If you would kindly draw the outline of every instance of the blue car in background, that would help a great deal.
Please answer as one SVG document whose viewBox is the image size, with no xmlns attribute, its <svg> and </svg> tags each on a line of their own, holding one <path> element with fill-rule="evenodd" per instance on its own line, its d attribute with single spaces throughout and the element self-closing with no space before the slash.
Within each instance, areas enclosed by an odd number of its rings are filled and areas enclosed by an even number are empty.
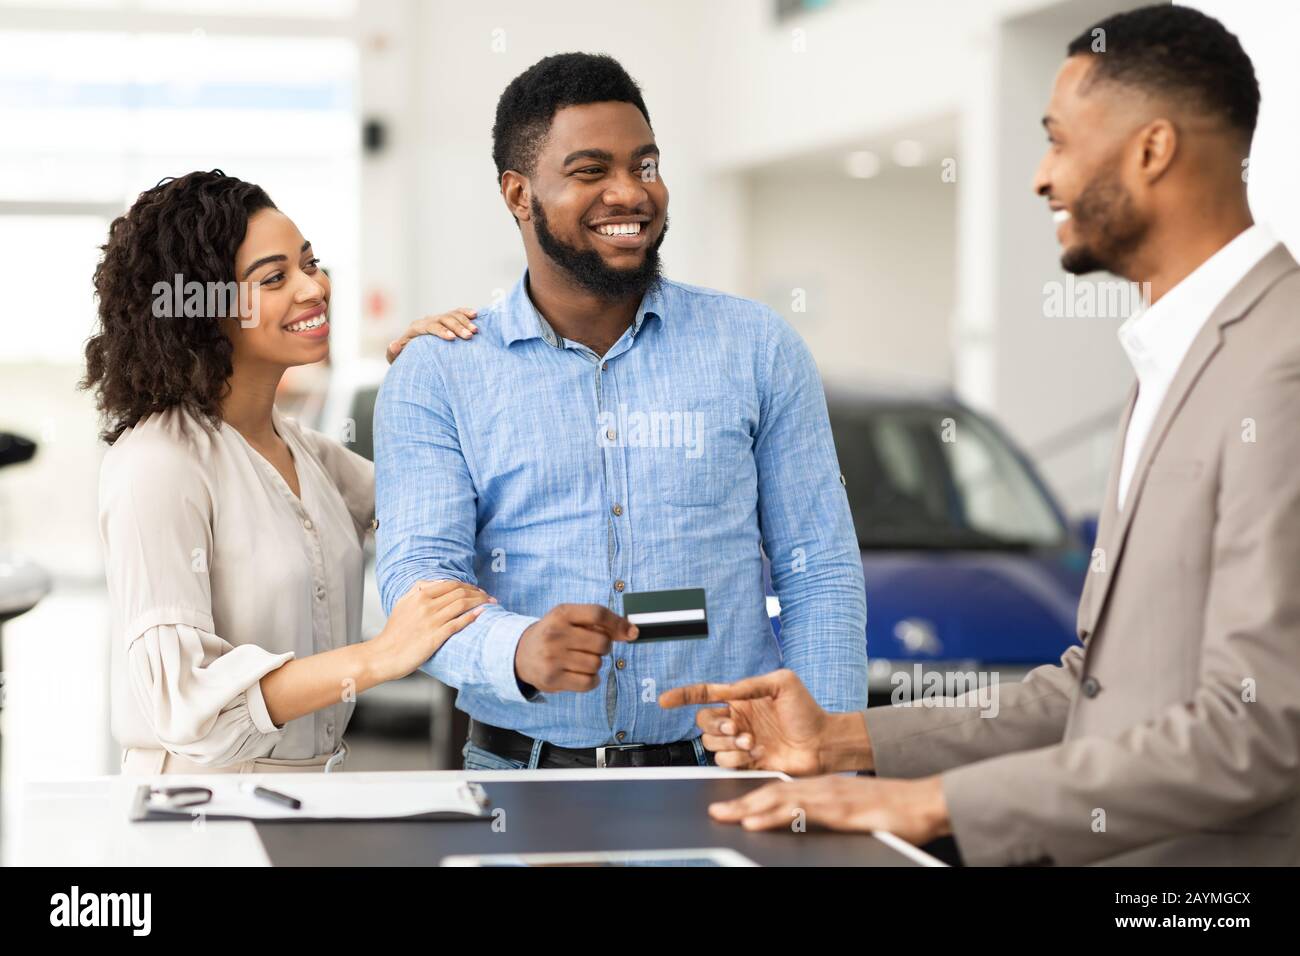
<svg viewBox="0 0 1300 956">
<path fill-rule="evenodd" d="M 873 704 L 886 701 L 894 690 L 920 675 L 995 672 L 1000 680 L 1018 680 L 1032 667 L 1055 661 L 1076 640 L 1076 612 L 1095 536 L 1095 522 L 1087 519 L 1073 528 L 1029 461 L 995 424 L 945 393 L 827 389 L 830 420 L 860 548 L 868 605 L 869 688 Z M 768 603 L 774 629 L 779 633 L 779 606 L 768 579 Z"/>
</svg>

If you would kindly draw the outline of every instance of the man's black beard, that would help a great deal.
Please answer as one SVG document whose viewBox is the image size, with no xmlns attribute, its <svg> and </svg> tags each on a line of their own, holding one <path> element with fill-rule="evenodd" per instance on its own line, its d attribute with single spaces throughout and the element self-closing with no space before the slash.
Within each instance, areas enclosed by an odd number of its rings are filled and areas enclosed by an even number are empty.
<svg viewBox="0 0 1300 956">
<path fill-rule="evenodd" d="M 660 278 L 662 265 L 658 251 L 666 236 L 668 226 L 667 217 L 660 235 L 647 249 L 640 265 L 632 269 L 617 269 L 609 267 L 597 251 L 579 249 L 563 242 L 550 231 L 545 213 L 535 196 L 531 204 L 534 227 L 539 244 L 548 257 L 565 271 L 578 285 L 601 298 L 613 301 L 623 301 L 634 298 L 640 300 L 651 286 Z"/>
<path fill-rule="evenodd" d="M 1148 230 L 1147 224 L 1140 219 L 1131 196 L 1120 182 L 1114 167 L 1100 172 L 1084 189 L 1074 205 L 1072 216 L 1077 232 L 1083 232 L 1093 225 L 1098 235 L 1092 243 L 1081 242 L 1063 252 L 1060 266 L 1067 272 L 1078 275 L 1099 271 L 1109 271 L 1118 275 L 1133 252 L 1140 245 Z"/>
</svg>

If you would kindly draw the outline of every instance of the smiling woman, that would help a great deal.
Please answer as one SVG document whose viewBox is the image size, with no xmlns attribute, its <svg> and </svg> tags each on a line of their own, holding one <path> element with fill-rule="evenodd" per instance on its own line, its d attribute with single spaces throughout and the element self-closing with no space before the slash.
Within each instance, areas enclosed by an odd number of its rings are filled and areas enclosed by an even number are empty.
<svg viewBox="0 0 1300 956">
<path fill-rule="evenodd" d="M 240 333 L 232 336 L 237 358 L 243 357 L 236 367 L 269 374 L 277 369 L 316 362 L 327 357 L 329 329 L 327 313 L 331 289 L 328 277 L 320 268 L 309 241 L 304 239 L 292 221 L 277 209 L 265 208 L 249 217 L 246 234 L 235 256 L 235 270 L 241 284 L 257 291 L 246 298 L 251 308 L 240 316 Z"/>
<path fill-rule="evenodd" d="M 342 737 L 360 691 L 411 672 L 479 613 L 488 595 L 458 582 L 419 583 L 401 600 L 380 636 L 360 644 L 363 545 L 374 515 L 372 465 L 337 443 L 280 415 L 273 402 L 284 371 L 328 356 L 330 284 L 310 244 L 260 187 L 212 170 L 167 180 L 145 192 L 112 226 L 95 278 L 100 328 L 87 344 L 84 387 L 94 389 L 110 445 L 100 475 L 100 523 L 113 621 L 113 730 L 123 748 L 123 772 L 147 774 L 239 769 L 324 770 L 338 765 L 347 751 Z M 172 298 L 175 288 L 226 289 L 233 283 L 242 290 L 238 297 L 196 297 L 179 311 L 158 308 L 157 294 Z"/>
<path fill-rule="evenodd" d="M 159 322 L 157 282 L 170 279 L 202 289 L 231 282 L 236 253 L 241 247 L 250 214 L 275 207 L 262 188 L 225 176 L 218 171 L 168 180 L 143 193 L 127 213 L 113 222 L 102 260 L 95 271 L 95 290 L 99 300 L 100 328 L 87 344 L 85 387 L 95 388 L 99 410 L 107 418 L 103 438 L 110 443 L 148 414 L 177 406 L 212 422 L 219 417 L 221 396 L 233 371 L 233 342 L 206 311 L 196 315 L 185 309 Z M 240 315 L 218 314 L 239 324 Z"/>
</svg>

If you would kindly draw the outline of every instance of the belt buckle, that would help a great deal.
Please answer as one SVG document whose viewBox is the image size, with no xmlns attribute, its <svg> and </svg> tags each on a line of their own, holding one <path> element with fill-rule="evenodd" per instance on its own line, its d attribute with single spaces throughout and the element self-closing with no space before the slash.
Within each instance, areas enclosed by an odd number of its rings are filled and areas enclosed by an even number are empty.
<svg viewBox="0 0 1300 956">
<path fill-rule="evenodd" d="M 603 769 L 607 768 L 606 759 L 606 752 L 613 750 L 619 751 L 624 750 L 639 749 L 644 748 L 644 744 L 636 743 L 630 744 L 602 746 L 596 748 L 596 768 Z"/>
</svg>

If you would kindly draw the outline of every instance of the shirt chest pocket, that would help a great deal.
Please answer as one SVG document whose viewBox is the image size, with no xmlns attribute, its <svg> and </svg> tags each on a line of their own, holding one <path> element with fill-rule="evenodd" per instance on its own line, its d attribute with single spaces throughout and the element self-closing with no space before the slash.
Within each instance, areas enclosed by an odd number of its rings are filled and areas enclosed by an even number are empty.
<svg viewBox="0 0 1300 956">
<path fill-rule="evenodd" d="M 655 463 L 653 481 L 657 486 L 660 500 L 666 504 L 681 507 L 714 507 L 753 482 L 752 440 L 739 412 L 739 402 L 729 397 L 709 397 L 703 400 L 683 402 L 678 409 L 649 415 L 655 441 L 648 449 Z M 629 441 L 637 436 L 629 423 Z"/>
</svg>

